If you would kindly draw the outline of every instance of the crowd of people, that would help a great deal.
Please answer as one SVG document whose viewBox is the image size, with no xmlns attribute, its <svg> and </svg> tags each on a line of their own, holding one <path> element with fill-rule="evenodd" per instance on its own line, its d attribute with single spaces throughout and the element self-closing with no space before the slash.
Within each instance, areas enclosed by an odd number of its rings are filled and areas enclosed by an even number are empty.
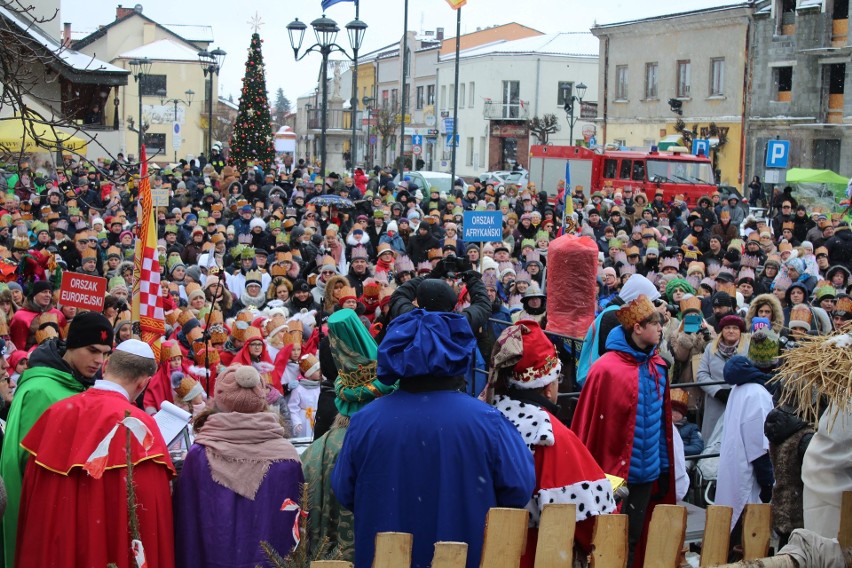
<svg viewBox="0 0 852 568">
<path fill-rule="evenodd" d="M 577 558 L 589 552 L 594 516 L 621 510 L 629 515 L 630 565 L 641 566 L 647 518 L 656 503 L 675 503 L 689 483 L 684 455 L 721 452 L 715 500 L 734 507 L 733 529 L 746 503 L 771 501 L 780 509 L 775 528 L 783 538 L 804 525 L 801 468 L 814 429 L 779 401 L 783 388 L 770 380 L 784 355 L 808 338 L 852 331 L 852 235 L 849 214 L 807 209 L 788 188 L 772 197 L 772 211 L 752 213 L 736 196 L 704 195 L 691 207 L 683 195 L 645 194 L 641 187 L 541 188 L 456 180 L 451 191 L 420 187 L 394 168 L 354 169 L 350 175 L 320 174 L 303 159 L 236 170 L 215 149 L 209 158 L 148 170 L 151 190 L 167 190 L 168 206 L 157 206 L 159 278 L 166 334 L 153 345 L 141 341 L 131 310 L 136 277 L 139 169 L 132 159 L 18 164 L 6 172 L 0 217 L 0 323 L 3 438 L 0 471 L 8 496 L 3 522 L 5 566 L 53 565 L 59 557 L 74 565 L 131 566 L 142 554 L 152 566 L 258 566 L 302 546 L 306 556 L 350 560 L 358 567 L 371 565 L 377 531 L 414 533 L 413 566 L 428 567 L 436 540 L 468 542 L 468 566 L 478 566 L 486 511 L 495 506 L 526 508 L 531 517 L 523 566 L 532 566 L 541 509 L 552 502 L 577 505 Z M 590 238 L 599 249 L 597 287 L 585 291 L 597 314 L 567 379 L 565 339 L 548 333 L 547 299 L 565 293 L 561 283 L 547 280 L 550 243 L 557 238 Z M 59 282 L 66 271 L 106 278 L 107 295 L 101 313 L 58 303 Z M 503 239 L 486 243 L 463 241 L 464 211 L 501 211 Z M 193 419 L 184 436 L 166 441 L 153 417 L 176 406 Z M 567 421 L 558 404 L 572 389 L 580 392 L 573 418 Z M 43 534 L 57 535 L 44 547 Z"/>
</svg>

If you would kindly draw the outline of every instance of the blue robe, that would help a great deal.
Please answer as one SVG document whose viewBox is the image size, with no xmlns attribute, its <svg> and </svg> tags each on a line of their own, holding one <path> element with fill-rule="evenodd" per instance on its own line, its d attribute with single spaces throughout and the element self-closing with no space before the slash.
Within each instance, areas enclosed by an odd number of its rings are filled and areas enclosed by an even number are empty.
<svg viewBox="0 0 852 568">
<path fill-rule="evenodd" d="M 532 455 L 511 423 L 497 410 L 469 395 L 447 390 L 413 393 L 401 390 L 373 402 L 353 416 L 332 476 L 332 488 L 342 506 L 353 511 L 355 522 L 355 568 L 368 568 L 372 565 L 376 533 L 391 531 L 413 533 L 412 568 L 426 568 L 431 564 L 435 541 L 452 541 L 469 543 L 467 568 L 478 568 L 482 548 L 486 513 L 490 507 L 525 507 L 536 484 Z"/>
</svg>

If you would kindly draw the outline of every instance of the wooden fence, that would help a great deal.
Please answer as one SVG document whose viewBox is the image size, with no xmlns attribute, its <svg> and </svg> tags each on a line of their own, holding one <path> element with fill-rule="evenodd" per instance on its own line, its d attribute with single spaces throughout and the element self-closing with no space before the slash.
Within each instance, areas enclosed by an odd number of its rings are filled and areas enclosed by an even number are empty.
<svg viewBox="0 0 852 568">
<path fill-rule="evenodd" d="M 480 567 L 485 568 L 517 568 L 526 546 L 528 511 L 520 509 L 493 508 L 488 512 Z M 677 568 L 681 565 L 688 510 L 682 506 L 661 505 L 654 509 L 649 527 L 644 568 Z M 535 568 L 572 568 L 575 524 L 575 505 L 548 505 L 543 510 L 538 536 Z M 628 562 L 627 515 L 605 515 L 596 517 L 589 563 L 591 568 L 624 568 Z M 746 506 L 743 516 L 742 544 L 744 561 L 761 560 L 762 566 L 795 567 L 794 563 L 786 556 L 768 557 L 771 534 L 771 506 L 767 504 L 751 504 Z M 724 506 L 709 506 L 706 511 L 706 520 L 702 543 L 700 567 L 727 566 L 732 509 Z M 407 533 L 378 533 L 373 568 L 410 568 L 413 537 Z M 465 568 L 467 556 L 467 543 L 437 542 L 431 568 Z M 843 494 L 839 541 L 844 549 L 852 547 L 852 491 Z M 352 568 L 352 564 L 344 561 L 313 561 L 310 568 Z"/>
</svg>

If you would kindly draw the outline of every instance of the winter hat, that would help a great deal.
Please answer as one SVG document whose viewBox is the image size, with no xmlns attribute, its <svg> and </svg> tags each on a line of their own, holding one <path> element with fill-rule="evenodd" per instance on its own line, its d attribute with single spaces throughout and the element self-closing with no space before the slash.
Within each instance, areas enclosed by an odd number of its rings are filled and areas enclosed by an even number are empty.
<svg viewBox="0 0 852 568">
<path fill-rule="evenodd" d="M 757 368 L 764 369 L 769 369 L 777 364 L 780 352 L 778 335 L 769 327 L 769 322 L 767 318 L 754 318 L 752 323 L 763 326 L 753 332 L 750 339 L 748 353 L 748 357 Z M 763 322 L 756 320 L 764 320 Z"/>
<path fill-rule="evenodd" d="M 787 268 L 795 270 L 801 277 L 805 272 L 805 263 L 803 259 L 799 258 L 791 258 L 784 263 Z"/>
<path fill-rule="evenodd" d="M 472 355 L 476 346 L 476 340 L 466 317 L 458 313 L 432 312 L 421 309 L 415 309 L 394 319 L 388 327 L 387 332 L 378 352 L 377 376 L 382 383 L 390 385 L 403 378 L 423 377 L 438 378 L 462 377 L 470 369 Z"/>
<path fill-rule="evenodd" d="M 418 285 L 416 296 L 418 306 L 430 312 L 448 312 L 452 311 L 458 299 L 456 294 L 448 284 L 439 279 L 425 279 Z"/>
<path fill-rule="evenodd" d="M 561 363 L 556 354 L 555 347 L 541 329 L 538 323 L 532 320 L 521 320 L 516 323 L 520 330 L 523 347 L 521 358 L 515 365 L 512 374 L 509 378 L 509 383 L 517 388 L 526 389 L 534 389 L 541 388 L 558 379 L 561 371 Z"/>
<path fill-rule="evenodd" d="M 619 296 L 625 303 L 629 303 L 641 295 L 645 295 L 652 302 L 660 298 L 660 293 L 651 281 L 639 274 L 633 274 L 623 286 Z"/>
<path fill-rule="evenodd" d="M 266 390 L 263 385 L 258 371 L 253 366 L 231 366 L 224 370 L 216 380 L 215 395 L 215 401 L 218 408 L 224 412 L 256 413 L 264 411 L 267 407 L 266 396 Z"/>
<path fill-rule="evenodd" d="M 386 230 L 389 233 L 397 233 L 398 231 L 398 226 L 396 221 L 393 220 L 388 223 Z"/>
<path fill-rule="evenodd" d="M 50 283 L 44 280 L 40 280 L 33 283 L 30 293 L 28 297 L 31 298 L 40 293 L 46 291 L 53 291 L 52 287 Z"/>
<path fill-rule="evenodd" d="M 741 332 L 745 333 L 745 324 L 744 320 L 740 317 L 734 314 L 730 314 L 723 317 L 719 323 L 719 329 L 722 329 L 728 326 L 735 326 L 739 328 Z"/>
<path fill-rule="evenodd" d="M 67 334 L 66 347 L 70 349 L 85 347 L 93 345 L 103 345 L 111 348 L 113 345 L 113 328 L 108 319 L 100 313 L 92 312 L 85 312 L 75 316 L 72 320 Z"/>
<path fill-rule="evenodd" d="M 355 311 L 350 309 L 343 309 L 335 312 L 327 319 L 328 335 L 333 359 L 338 371 L 338 375 L 334 382 L 335 394 L 335 405 L 342 416 L 350 417 L 368 403 L 376 398 L 393 392 L 397 386 L 384 384 L 377 379 L 377 347 L 375 341 L 361 322 Z"/>
<path fill-rule="evenodd" d="M 691 284 L 686 280 L 682 278 L 675 278 L 666 285 L 666 295 L 669 301 L 672 301 L 673 295 L 675 291 L 680 290 L 689 294 L 694 294 L 695 290 Z"/>
</svg>

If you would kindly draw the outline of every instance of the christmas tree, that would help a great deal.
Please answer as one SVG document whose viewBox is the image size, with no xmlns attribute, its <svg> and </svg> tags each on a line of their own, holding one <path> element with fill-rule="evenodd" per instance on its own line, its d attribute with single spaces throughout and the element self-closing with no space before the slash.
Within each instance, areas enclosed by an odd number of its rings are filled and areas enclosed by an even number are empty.
<svg viewBox="0 0 852 568">
<path fill-rule="evenodd" d="M 245 71 L 238 112 L 230 142 L 229 164 L 241 171 L 245 171 L 248 161 L 265 169 L 269 168 L 274 158 L 274 151 L 270 112 L 266 86 L 264 65 L 261 50 L 262 42 L 259 35 L 256 31 L 252 36 Z"/>
</svg>

